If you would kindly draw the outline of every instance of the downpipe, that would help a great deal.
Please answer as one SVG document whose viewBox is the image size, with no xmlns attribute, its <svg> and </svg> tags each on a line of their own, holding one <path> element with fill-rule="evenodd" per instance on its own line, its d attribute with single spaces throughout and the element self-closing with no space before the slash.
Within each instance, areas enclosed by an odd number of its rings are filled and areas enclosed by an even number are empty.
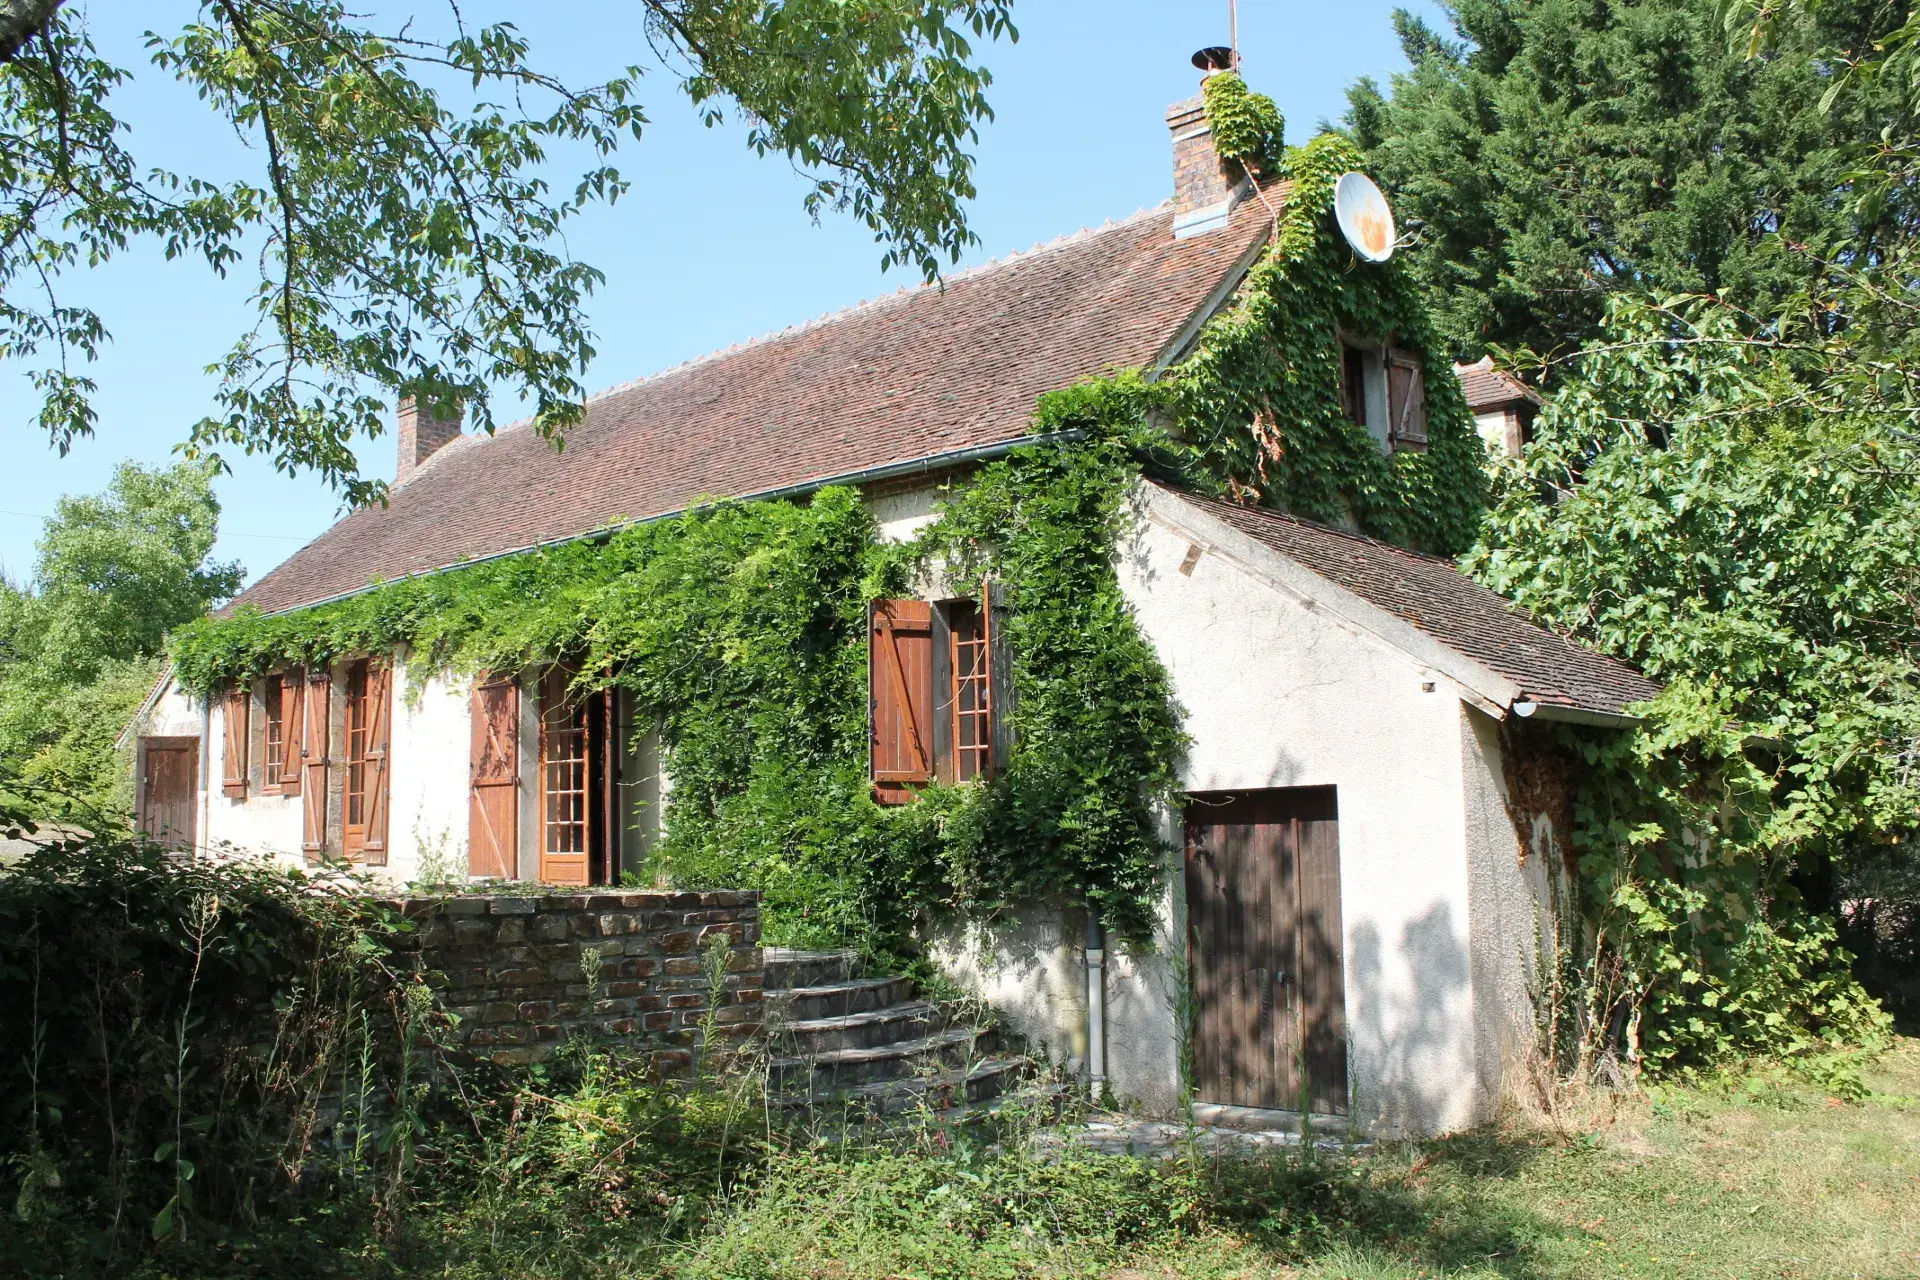
<svg viewBox="0 0 1920 1280">
<path fill-rule="evenodd" d="M 1087 1057 L 1091 1100 L 1098 1106 L 1107 1089 L 1104 1001 L 1105 933 L 1096 906 L 1090 899 L 1087 904 L 1084 950 L 1087 986 Z"/>
</svg>

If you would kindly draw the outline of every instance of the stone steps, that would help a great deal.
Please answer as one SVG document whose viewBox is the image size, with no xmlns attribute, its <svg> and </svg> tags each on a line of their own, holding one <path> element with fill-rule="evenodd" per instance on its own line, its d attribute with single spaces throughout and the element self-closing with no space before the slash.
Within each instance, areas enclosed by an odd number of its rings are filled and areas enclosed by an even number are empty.
<svg viewBox="0 0 1920 1280">
<path fill-rule="evenodd" d="M 800 1054 L 815 1055 L 834 1050 L 881 1046 L 929 1034 L 946 1021 L 946 1012 L 934 1003 L 914 1000 L 851 1014 L 785 1021 L 775 1033 L 776 1046 L 787 1047 Z"/>
<path fill-rule="evenodd" d="M 941 1111 L 978 1105 L 999 1097 L 1032 1070 L 1028 1059 L 1002 1052 L 997 1028 L 977 1024 L 958 1007 L 913 997 L 910 981 L 900 977 L 858 978 L 858 956 L 851 951 L 807 952 L 768 948 L 765 953 L 769 1043 L 768 1082 L 774 1105 L 791 1112 L 837 1115 L 857 1121 L 903 1115 L 915 1110 Z"/>
<path fill-rule="evenodd" d="M 909 999 L 911 982 L 902 976 L 851 980 L 817 985 L 768 990 L 763 998 L 769 1011 L 791 1021 L 804 1021 L 863 1013 L 880 1009 Z"/>
</svg>

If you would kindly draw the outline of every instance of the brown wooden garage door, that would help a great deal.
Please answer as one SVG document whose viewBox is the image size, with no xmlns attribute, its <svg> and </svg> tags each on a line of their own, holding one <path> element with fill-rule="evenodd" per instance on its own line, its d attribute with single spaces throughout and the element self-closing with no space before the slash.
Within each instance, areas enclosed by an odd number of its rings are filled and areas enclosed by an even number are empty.
<svg viewBox="0 0 1920 1280">
<path fill-rule="evenodd" d="M 1337 799 L 1332 786 L 1195 795 L 1187 813 L 1186 875 L 1197 1095 L 1202 1102 L 1297 1110 L 1304 1099 L 1319 1114 L 1345 1114 L 1348 1106 Z"/>
</svg>

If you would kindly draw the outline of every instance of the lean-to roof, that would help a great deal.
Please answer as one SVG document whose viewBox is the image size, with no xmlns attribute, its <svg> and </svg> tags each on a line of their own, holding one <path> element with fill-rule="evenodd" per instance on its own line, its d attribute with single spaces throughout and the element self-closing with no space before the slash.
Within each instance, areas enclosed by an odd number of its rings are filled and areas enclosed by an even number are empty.
<svg viewBox="0 0 1920 1280">
<path fill-rule="evenodd" d="M 1621 716 L 1628 706 L 1654 697 L 1661 687 L 1624 663 L 1578 644 L 1534 623 L 1506 599 L 1462 574 L 1451 562 L 1268 509 L 1235 505 L 1163 487 L 1164 491 L 1417 630 L 1504 681 L 1541 706 L 1608 717 Z"/>
</svg>

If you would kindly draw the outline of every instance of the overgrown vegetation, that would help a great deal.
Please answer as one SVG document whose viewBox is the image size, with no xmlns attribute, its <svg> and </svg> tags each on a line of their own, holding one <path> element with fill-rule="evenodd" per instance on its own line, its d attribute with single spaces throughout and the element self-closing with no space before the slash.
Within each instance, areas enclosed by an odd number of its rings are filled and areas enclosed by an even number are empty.
<svg viewBox="0 0 1920 1280">
<path fill-rule="evenodd" d="M 1637 1096 L 1595 1092 L 1556 1114 L 1439 1142 L 1236 1156 L 1178 1128 L 1154 1137 L 1154 1158 L 1084 1149 L 1042 1113 L 1015 1108 L 990 1121 L 849 1134 L 767 1113 L 752 1070 L 664 1088 L 606 1046 L 582 1039 L 540 1069 L 485 1071 L 439 1055 L 437 1018 L 387 952 L 397 922 L 350 895 L 265 864 L 208 862 L 168 868 L 136 842 L 102 837 L 29 861 L 0 880 L 0 1034 L 24 1052 L 2 1058 L 0 1267 L 23 1277 L 630 1277 L 1016 1277 L 1137 1271 L 1196 1279 L 1292 1271 L 1311 1276 L 1657 1276 L 1901 1274 L 1915 1248 L 1920 1063 L 1910 1042 L 1869 1075 L 1866 1100 L 1843 1104 L 1778 1071 L 1738 1072 Z"/>
<path fill-rule="evenodd" d="M 95 812 L 130 812 L 130 763 L 114 746 L 158 675 L 165 636 L 236 592 L 241 578 L 240 565 L 211 561 L 219 512 L 209 468 L 191 463 L 152 470 L 130 463 L 120 466 L 106 494 L 63 498 L 44 530 L 32 579 L 18 587 L 0 578 L 0 756 L 49 808 L 45 816 L 86 818 Z"/>
</svg>

